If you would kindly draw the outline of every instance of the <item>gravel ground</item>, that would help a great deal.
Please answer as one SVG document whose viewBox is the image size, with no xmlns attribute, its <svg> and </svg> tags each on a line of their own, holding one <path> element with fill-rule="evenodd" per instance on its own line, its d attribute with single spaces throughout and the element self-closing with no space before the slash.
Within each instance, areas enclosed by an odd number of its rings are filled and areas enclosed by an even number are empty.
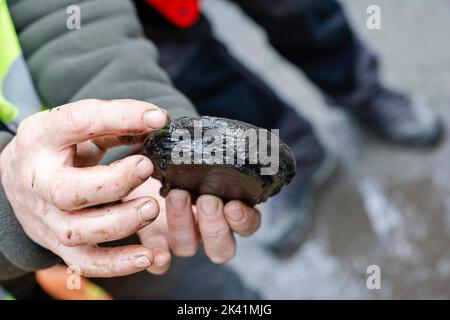
<svg viewBox="0 0 450 320">
<path fill-rule="evenodd" d="M 403 298 L 450 298 L 450 252 L 448 245 L 450 238 L 450 186 L 448 180 L 450 172 L 450 145 L 446 141 L 437 149 L 430 151 L 408 150 L 383 144 L 351 124 L 339 110 L 327 107 L 319 93 L 300 72 L 284 61 L 268 46 L 263 32 L 234 6 L 225 1 L 209 0 L 204 2 L 205 11 L 213 20 L 217 35 L 229 45 L 231 51 L 268 82 L 288 101 L 315 124 L 325 144 L 340 160 L 340 167 L 335 177 L 319 194 L 314 210 L 315 220 L 307 241 L 295 256 L 287 260 L 276 260 L 262 249 L 261 243 L 264 239 L 264 228 L 253 238 L 240 240 L 237 258 L 230 264 L 239 271 L 250 285 L 261 290 L 267 298 L 279 299 L 354 298 L 398 299 Z M 366 43 L 378 53 L 381 59 L 383 81 L 392 87 L 411 94 L 417 101 L 429 105 L 440 114 L 446 124 L 450 124 L 450 114 L 445 111 L 450 99 L 450 21 L 449 17 L 450 3 L 446 0 L 370 0 L 344 0 L 344 4 L 351 22 Z M 371 3 L 381 7 L 382 30 L 369 31 L 366 27 L 366 9 Z M 369 290 L 366 285 L 368 265 L 379 265 L 381 272 L 381 290 Z"/>
</svg>

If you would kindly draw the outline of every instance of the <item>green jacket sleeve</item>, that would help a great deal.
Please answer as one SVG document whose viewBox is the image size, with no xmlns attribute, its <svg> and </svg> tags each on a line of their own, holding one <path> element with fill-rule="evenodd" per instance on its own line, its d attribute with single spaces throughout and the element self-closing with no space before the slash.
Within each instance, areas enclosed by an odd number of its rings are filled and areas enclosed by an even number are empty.
<svg viewBox="0 0 450 320">
<path fill-rule="evenodd" d="M 145 38 L 132 2 L 127 0 L 9 0 L 10 11 L 35 84 L 42 99 L 49 106 L 56 106 L 72 101 L 89 98 L 115 99 L 130 98 L 148 101 L 168 110 L 173 118 L 196 115 L 195 109 L 187 99 L 173 87 L 168 77 L 157 64 L 158 55 L 154 45 Z M 67 7 L 77 4 L 81 13 L 80 30 L 69 30 L 66 24 L 71 15 L 67 13 Z"/>
</svg>

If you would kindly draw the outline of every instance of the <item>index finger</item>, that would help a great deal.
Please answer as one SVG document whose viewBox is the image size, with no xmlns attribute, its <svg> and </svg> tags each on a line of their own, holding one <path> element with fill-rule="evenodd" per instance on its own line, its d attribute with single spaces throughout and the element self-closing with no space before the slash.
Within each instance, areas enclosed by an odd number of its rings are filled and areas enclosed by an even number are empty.
<svg viewBox="0 0 450 320">
<path fill-rule="evenodd" d="M 111 100 L 107 101 L 90 99 L 91 100 L 83 100 L 52 109 L 47 112 L 38 113 L 40 119 L 38 128 L 34 128 L 34 135 L 38 134 L 41 139 L 49 142 L 53 145 L 61 147 L 75 144 L 101 136 L 110 135 L 141 135 L 161 128 L 168 122 L 168 116 L 166 111 L 152 104 L 146 102 L 135 100 Z"/>
</svg>

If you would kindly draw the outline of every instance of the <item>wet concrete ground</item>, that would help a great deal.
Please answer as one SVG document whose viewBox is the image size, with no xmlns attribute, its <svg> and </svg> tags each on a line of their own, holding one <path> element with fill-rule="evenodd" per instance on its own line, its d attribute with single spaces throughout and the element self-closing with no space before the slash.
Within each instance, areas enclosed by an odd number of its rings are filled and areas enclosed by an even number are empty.
<svg viewBox="0 0 450 320">
<path fill-rule="evenodd" d="M 214 20 L 217 34 L 228 43 L 233 53 L 266 79 L 283 97 L 314 123 L 325 144 L 340 159 L 340 166 L 332 181 L 319 193 L 314 210 L 315 219 L 307 241 L 293 257 L 287 260 L 277 260 L 267 254 L 261 246 L 266 226 L 253 238 L 240 240 L 237 258 L 231 263 L 243 276 L 249 285 L 261 290 L 267 298 L 305 299 L 328 298 L 334 299 L 361 298 L 399 299 L 404 298 L 450 298 L 450 145 L 447 141 L 433 151 L 408 150 L 384 144 L 356 127 L 338 110 L 327 107 L 315 88 L 295 69 L 284 61 L 267 45 L 263 33 L 230 4 L 217 0 L 205 1 L 205 9 Z M 422 0 L 344 0 L 344 4 L 353 25 L 366 43 L 378 53 L 381 59 L 383 81 L 393 87 L 412 94 L 414 98 L 439 112 L 445 123 L 450 124 L 449 106 L 450 102 L 450 2 L 443 0 L 426 1 Z M 378 4 L 382 11 L 382 30 L 371 31 L 366 28 L 366 8 L 371 4 Z M 366 285 L 368 265 L 378 265 L 381 270 L 381 290 L 369 290 Z"/>
</svg>

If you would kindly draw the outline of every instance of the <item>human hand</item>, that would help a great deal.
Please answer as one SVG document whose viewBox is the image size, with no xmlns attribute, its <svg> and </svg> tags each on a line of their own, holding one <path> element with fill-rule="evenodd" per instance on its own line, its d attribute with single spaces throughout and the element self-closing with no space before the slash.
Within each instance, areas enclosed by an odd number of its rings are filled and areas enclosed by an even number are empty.
<svg viewBox="0 0 450 320">
<path fill-rule="evenodd" d="M 77 265 L 83 276 L 102 277 L 120 276 L 133 273 L 149 268 L 154 260 L 154 252 L 143 245 L 108 248 L 95 246 L 100 243 L 121 239 L 135 233 L 152 222 L 157 217 L 159 210 L 157 201 L 151 197 L 141 197 L 114 205 L 98 206 L 121 200 L 150 177 L 154 169 L 150 160 L 140 155 L 129 156 L 108 166 L 96 165 L 107 149 L 118 145 L 140 143 L 150 131 L 162 128 L 168 119 L 165 111 L 151 104 L 133 100 L 115 100 L 111 101 L 83 100 L 30 116 L 21 123 L 15 137 L 0 154 L 0 172 L 3 188 L 17 218 L 27 235 L 35 242 L 58 255 L 69 265 Z"/>
<path fill-rule="evenodd" d="M 128 199 L 138 198 L 147 195 L 151 195 L 158 200 L 160 208 L 160 214 L 154 223 L 138 231 L 142 244 L 155 249 L 155 263 L 147 270 L 154 274 L 162 274 L 167 271 L 170 264 L 171 257 L 169 252 L 172 251 L 176 256 L 185 257 L 193 256 L 197 251 L 201 242 L 203 242 L 205 252 L 212 262 L 221 264 L 226 262 L 234 256 L 236 251 L 236 245 L 233 233 L 237 233 L 244 237 L 253 234 L 259 227 L 262 220 L 258 209 L 249 207 L 237 200 L 224 204 L 219 198 L 211 195 L 203 195 L 198 198 L 195 206 L 191 206 L 191 197 L 187 191 L 179 190 L 171 190 L 165 199 L 159 196 L 160 182 L 151 178 L 129 195 Z"/>
</svg>

